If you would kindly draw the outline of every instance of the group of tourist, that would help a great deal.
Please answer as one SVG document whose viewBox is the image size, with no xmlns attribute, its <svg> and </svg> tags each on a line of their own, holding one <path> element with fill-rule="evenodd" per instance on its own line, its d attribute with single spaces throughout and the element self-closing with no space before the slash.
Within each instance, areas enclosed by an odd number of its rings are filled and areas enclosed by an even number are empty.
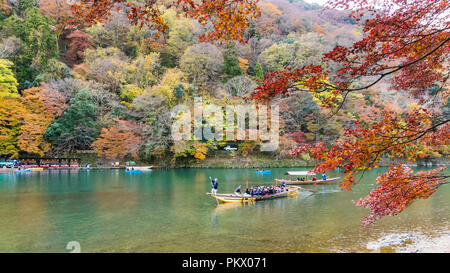
<svg viewBox="0 0 450 273">
<path fill-rule="evenodd" d="M 260 186 L 248 188 L 246 189 L 245 194 L 253 197 L 254 196 L 261 196 L 270 195 L 283 192 L 286 190 L 287 190 L 284 185 L 279 186 L 277 185 L 271 185 L 269 186 Z M 240 187 L 239 185 L 239 189 L 240 191 Z"/>
</svg>

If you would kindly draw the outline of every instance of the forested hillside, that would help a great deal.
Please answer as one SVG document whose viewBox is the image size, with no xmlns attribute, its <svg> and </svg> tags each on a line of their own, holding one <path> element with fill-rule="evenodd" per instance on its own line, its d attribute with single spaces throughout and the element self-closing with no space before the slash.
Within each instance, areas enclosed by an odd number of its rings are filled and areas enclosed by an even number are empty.
<svg viewBox="0 0 450 273">
<path fill-rule="evenodd" d="M 15 158 L 23 156 L 65 155 L 93 149 L 98 157 L 106 159 L 132 159 L 150 162 L 161 161 L 180 163 L 193 163 L 217 156 L 226 145 L 237 147 L 237 152 L 227 152 L 227 156 L 237 157 L 262 156 L 273 159 L 288 158 L 290 152 L 301 143 L 334 142 L 343 132 L 343 125 L 368 122 L 377 119 L 385 109 L 400 112 L 414 108 L 417 102 L 398 91 L 394 92 L 382 85 L 375 86 L 364 93 L 351 93 L 345 106 L 329 119 L 333 111 L 320 107 L 332 93 L 323 93 L 313 96 L 307 92 L 292 92 L 289 97 L 277 96 L 271 100 L 280 104 L 281 128 L 280 144 L 277 151 L 261 153 L 255 141 L 216 142 L 212 141 L 189 141 L 173 143 L 170 133 L 171 120 L 170 111 L 176 104 L 190 104 L 195 97 L 201 96 L 204 102 L 221 105 L 242 103 L 262 82 L 265 75 L 273 71 L 281 71 L 286 67 L 294 69 L 321 62 L 324 53 L 331 51 L 337 45 L 349 46 L 362 37 L 361 25 L 341 10 L 330 10 L 298 0 L 260 0 L 261 17 L 252 20 L 244 35 L 245 42 L 217 43 L 201 42 L 199 37 L 207 31 L 198 21 L 182 16 L 175 8 L 163 10 L 163 17 L 168 26 L 162 33 L 147 25 L 136 25 L 127 18 L 126 4 L 112 13 L 108 22 L 90 26 L 75 19 L 67 2 L 63 0 L 2 0 L 0 23 L 0 156 Z M 309 161 L 309 153 L 301 153 L 298 158 Z M 447 152 L 443 150 L 427 154 L 436 157 Z M 327 69 L 336 71 L 340 67 L 326 63 Z"/>
</svg>

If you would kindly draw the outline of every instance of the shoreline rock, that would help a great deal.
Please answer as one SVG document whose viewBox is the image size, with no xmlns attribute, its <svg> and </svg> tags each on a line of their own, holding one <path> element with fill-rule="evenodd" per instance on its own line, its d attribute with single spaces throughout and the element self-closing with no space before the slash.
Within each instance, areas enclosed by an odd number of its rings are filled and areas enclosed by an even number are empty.
<svg viewBox="0 0 450 273">
<path fill-rule="evenodd" d="M 418 233 L 410 233 L 390 234 L 382 237 L 376 241 L 372 241 L 367 243 L 366 248 L 372 251 L 383 251 L 382 248 L 387 248 L 395 252 L 400 253 L 450 253 L 450 231 L 446 231 L 436 236 L 428 236 L 424 234 Z"/>
</svg>

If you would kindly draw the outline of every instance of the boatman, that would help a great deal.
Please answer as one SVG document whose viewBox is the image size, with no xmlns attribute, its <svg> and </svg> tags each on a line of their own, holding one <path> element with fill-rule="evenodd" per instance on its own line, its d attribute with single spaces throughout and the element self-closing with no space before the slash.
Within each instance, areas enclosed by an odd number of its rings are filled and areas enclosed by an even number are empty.
<svg viewBox="0 0 450 273">
<path fill-rule="evenodd" d="M 218 186 L 219 182 L 218 184 L 218 180 L 216 177 L 214 180 L 210 177 L 209 177 L 210 179 L 212 188 L 211 193 L 215 195 L 217 192 Z"/>
</svg>

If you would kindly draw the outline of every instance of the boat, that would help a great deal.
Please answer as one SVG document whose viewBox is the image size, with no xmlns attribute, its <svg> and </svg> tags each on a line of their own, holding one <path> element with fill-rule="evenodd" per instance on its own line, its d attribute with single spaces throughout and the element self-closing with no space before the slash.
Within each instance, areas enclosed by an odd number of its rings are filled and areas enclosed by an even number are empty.
<svg viewBox="0 0 450 273">
<path fill-rule="evenodd" d="M 24 169 L 20 170 L 18 169 L 17 168 L 16 173 L 19 173 L 30 172 L 30 169 Z"/>
<path fill-rule="evenodd" d="M 138 169 L 133 168 L 135 167 L 128 167 L 125 169 L 125 173 L 138 173 L 141 171 Z"/>
<path fill-rule="evenodd" d="M 313 180 L 308 178 L 308 177 L 313 176 L 317 175 L 316 174 L 310 171 L 289 171 L 285 174 L 291 176 L 301 176 L 305 178 L 303 181 L 286 179 L 275 179 L 276 183 L 281 184 L 282 180 L 283 181 L 288 185 L 305 185 L 324 184 L 329 184 L 340 181 L 340 177 L 328 178 L 325 180 Z"/>
<path fill-rule="evenodd" d="M 30 171 L 42 171 L 45 169 L 38 167 L 36 168 L 29 168 Z"/>
<path fill-rule="evenodd" d="M 230 194 L 217 194 L 207 193 L 207 195 L 223 203 L 246 203 L 265 200 L 297 195 L 299 190 L 300 190 L 300 187 L 286 187 L 286 189 L 282 192 L 268 195 L 256 196 L 252 196 L 241 194 L 242 195 Z"/>
<path fill-rule="evenodd" d="M 265 174 L 270 175 L 271 174 L 271 170 L 257 170 L 256 173 L 259 174 Z"/>
<path fill-rule="evenodd" d="M 152 171 L 153 166 L 133 166 L 132 168 L 136 169 L 134 170 L 145 171 Z"/>
</svg>

